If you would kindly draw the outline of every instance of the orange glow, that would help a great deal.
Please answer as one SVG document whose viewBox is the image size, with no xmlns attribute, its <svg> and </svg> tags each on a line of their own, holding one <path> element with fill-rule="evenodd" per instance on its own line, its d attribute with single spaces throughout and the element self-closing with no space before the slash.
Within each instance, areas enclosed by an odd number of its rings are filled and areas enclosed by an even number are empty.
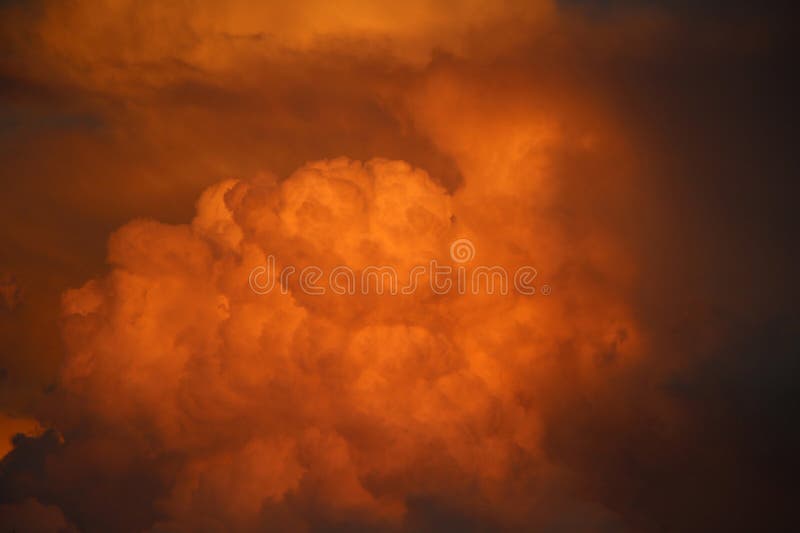
<svg viewBox="0 0 800 533">
<path fill-rule="evenodd" d="M 687 487 L 702 463 L 712 472 L 702 490 L 723 482 L 746 453 L 699 437 L 707 419 L 734 427 L 722 396 L 741 382 L 710 370 L 719 358 L 750 344 L 735 336 L 781 315 L 777 289 L 751 290 L 741 303 L 728 293 L 736 267 L 754 279 L 787 251 L 759 240 L 758 211 L 741 218 L 746 227 L 728 239 L 733 217 L 751 196 L 772 208 L 774 197 L 755 195 L 735 173 L 757 167 L 718 161 L 718 153 L 748 152 L 726 147 L 734 129 L 725 109 L 742 108 L 733 89 L 717 97 L 704 73 L 726 57 L 749 62 L 772 45 L 751 20 L 716 21 L 656 2 L 489 1 L 263 2 L 45 0 L 0 3 L 0 146 L 5 176 L 0 209 L 0 422 L 0 528 L 90 531 L 464 531 L 694 531 L 672 516 L 696 503 Z M 432 263 L 533 272 L 534 294 L 436 291 L 423 272 L 420 289 L 404 293 L 313 294 L 304 288 L 300 270 L 390 268 L 407 281 L 416 267 Z M 253 270 L 274 260 L 277 269 L 297 268 L 288 282 L 263 295 L 252 290 Z M 738 256 L 745 240 L 760 243 L 753 264 Z M 687 81 L 670 77 L 696 55 Z M 743 498 L 724 493 L 708 512 Z M 459 242 L 471 247 L 460 260 L 450 247 Z M 725 115 L 705 131 L 705 113 Z"/>
</svg>

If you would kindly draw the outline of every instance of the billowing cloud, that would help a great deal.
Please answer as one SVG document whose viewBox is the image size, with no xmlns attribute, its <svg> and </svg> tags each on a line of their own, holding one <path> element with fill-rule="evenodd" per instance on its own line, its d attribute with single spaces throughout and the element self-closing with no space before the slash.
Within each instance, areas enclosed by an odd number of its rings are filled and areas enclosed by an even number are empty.
<svg viewBox="0 0 800 533">
<path fill-rule="evenodd" d="M 0 313 L 0 436 L 8 440 L 0 464 L 0 525 L 46 531 L 436 531 L 459 530 L 627 531 L 777 529 L 794 504 L 787 490 L 796 434 L 785 422 L 794 388 L 796 311 L 788 286 L 798 260 L 789 216 L 796 193 L 791 125 L 783 105 L 794 98 L 791 84 L 780 83 L 787 32 L 775 13 L 728 2 L 721 17 L 687 3 L 571 2 L 420 2 L 255 4 L 251 2 L 40 2 L 0 2 L 0 152 L 4 166 L 0 199 L 0 273 Z M 467 266 L 535 267 L 536 294 L 437 294 L 425 276 L 411 294 L 336 294 L 327 275 L 317 280 L 325 295 L 302 290 L 299 271 L 313 265 L 327 273 L 343 265 L 359 279 L 370 266 L 395 268 L 401 284 L 430 260 L 456 268 L 449 246 L 465 239 L 475 248 Z M 285 290 L 252 291 L 253 272 L 273 259 L 276 268 L 297 267 Z"/>
<path fill-rule="evenodd" d="M 404 281 L 413 266 L 446 260 L 450 241 L 463 234 L 473 238 L 480 259 L 513 267 L 521 252 L 500 240 L 490 244 L 489 228 L 469 228 L 469 186 L 452 196 L 425 173 L 403 162 L 376 159 L 363 163 L 342 158 L 307 164 L 282 182 L 267 177 L 221 182 L 201 195 L 192 225 L 167 225 L 147 220 L 134 221 L 114 233 L 109 244 L 110 274 L 64 294 L 64 331 L 68 353 L 62 375 L 63 393 L 82 402 L 81 413 L 104 431 L 131 433 L 133 454 L 174 459 L 170 477 L 160 480 L 162 492 L 152 503 L 165 516 L 156 527 L 185 530 L 212 529 L 219 523 L 243 530 L 261 529 L 278 516 L 294 527 L 353 522 L 399 530 L 410 518 L 414 498 L 448 501 L 460 506 L 485 501 L 481 519 L 510 526 L 555 520 L 536 500 L 553 498 L 551 483 L 565 483 L 541 451 L 541 418 L 535 402 L 522 400 L 551 372 L 540 363 L 558 354 L 560 344 L 572 342 L 578 382 L 591 383 L 602 366 L 612 373 L 636 356 L 637 331 L 622 301 L 599 303 L 598 289 L 589 284 L 565 286 L 562 299 L 519 295 L 437 295 L 424 285 L 411 295 L 309 295 L 292 278 L 287 290 L 258 295 L 248 285 L 249 271 L 276 256 L 279 265 L 351 266 L 358 274 L 371 265 L 394 265 Z M 539 227 L 542 245 L 554 250 L 558 223 Z M 547 149 L 534 135 L 519 164 Z M 554 274 L 569 265 L 569 253 L 548 260 Z M 523 220 L 496 223 L 493 233 L 512 232 Z M 314 505 L 320 515 L 308 518 L 301 505 Z M 599 307 L 606 319 L 599 323 L 587 316 Z M 526 215 L 531 224 L 541 216 L 533 209 Z M 538 179 L 544 187 L 551 178 L 545 171 Z M 578 301 L 583 313 L 569 312 Z M 460 496 L 465 482 L 474 488 Z M 542 197 L 540 210 L 553 201 Z"/>
</svg>

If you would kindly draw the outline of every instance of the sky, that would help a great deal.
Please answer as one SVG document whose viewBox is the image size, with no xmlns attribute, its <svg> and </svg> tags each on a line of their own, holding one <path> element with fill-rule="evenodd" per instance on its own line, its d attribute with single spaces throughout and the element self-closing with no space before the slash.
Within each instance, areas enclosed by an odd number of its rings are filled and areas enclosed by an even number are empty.
<svg viewBox="0 0 800 533">
<path fill-rule="evenodd" d="M 798 196 L 791 17 L 782 3 L 591 0 L 359 2 L 205 2 L 4 0 L 0 6 L 0 529 L 24 531 L 387 531 L 699 532 L 784 530 L 794 517 L 798 352 L 796 201 Z M 437 293 L 426 282 L 409 294 L 335 294 L 325 276 L 325 294 L 311 294 L 298 276 L 266 295 L 253 290 L 253 272 L 273 258 L 279 267 L 364 270 L 389 265 L 406 280 L 416 265 L 533 267 L 536 294 Z M 468 262 L 450 252 L 454 242 L 469 243 Z"/>
</svg>

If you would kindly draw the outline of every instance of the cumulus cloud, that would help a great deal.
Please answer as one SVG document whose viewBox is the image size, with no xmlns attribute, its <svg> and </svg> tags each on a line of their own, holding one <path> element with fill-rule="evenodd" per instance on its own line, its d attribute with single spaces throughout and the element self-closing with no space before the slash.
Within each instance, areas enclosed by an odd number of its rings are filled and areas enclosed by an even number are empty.
<svg viewBox="0 0 800 533">
<path fill-rule="evenodd" d="M 0 198 L 0 267 L 17 275 L 0 277 L 0 396 L 2 433 L 14 439 L 0 466 L 0 517 L 46 530 L 121 531 L 390 530 L 701 531 L 768 524 L 793 505 L 782 490 L 794 436 L 782 423 L 793 370 L 793 305 L 784 283 L 797 259 L 784 209 L 795 196 L 779 177 L 791 174 L 793 148 L 781 97 L 790 85 L 766 82 L 780 62 L 781 26 L 730 6 L 720 20 L 688 5 L 570 2 L 465 2 L 459 10 L 440 2 L 323 5 L 316 1 L 280 6 L 209 2 L 2 2 L 0 22 L 0 147 L 5 170 Z M 309 295 L 291 278 L 287 290 L 255 295 L 248 283 L 252 269 L 275 257 L 278 268 L 392 265 L 403 279 L 417 263 L 450 262 L 449 244 L 465 237 L 475 245 L 475 264 L 534 267 L 553 295 L 437 295 L 423 285 L 413 294 Z"/>
<path fill-rule="evenodd" d="M 276 515 L 294 525 L 354 523 L 400 530 L 409 518 L 413 498 L 447 499 L 472 486 L 455 504 L 483 502 L 483 519 L 511 526 L 553 518 L 535 501 L 552 496 L 551 480 L 560 478 L 541 451 L 541 422 L 535 403 L 521 401 L 548 372 L 537 365 L 557 353 L 559 343 L 574 342 L 576 363 L 585 367 L 579 381 L 592 380 L 599 355 L 611 357 L 609 370 L 633 357 L 636 333 L 621 301 L 603 305 L 606 322 L 597 325 L 568 310 L 568 300 L 596 300 L 592 286 L 564 288 L 568 297 L 548 303 L 526 296 L 436 296 L 424 290 L 412 295 L 308 295 L 291 280 L 289 293 L 255 294 L 247 284 L 249 271 L 275 254 L 281 264 L 348 265 L 358 271 L 368 265 L 396 265 L 400 271 L 445 256 L 455 235 L 472 235 L 481 256 L 493 262 L 516 261 L 515 253 L 497 244 L 481 249 L 490 237 L 461 223 L 461 195 L 450 195 L 424 172 L 403 162 L 376 159 L 363 163 L 342 158 L 306 164 L 282 182 L 267 177 L 222 182 L 203 192 L 191 225 L 169 225 L 147 220 L 131 221 L 109 239 L 110 274 L 64 294 L 64 332 L 68 353 L 62 375 L 63 392 L 82 402 L 82 413 L 105 431 L 133 432 L 135 455 L 178 458 L 154 504 L 165 516 L 156 528 L 195 530 L 226 524 L 241 530 L 259 529 Z M 310 519 L 301 506 L 318 505 L 320 514 Z"/>
</svg>

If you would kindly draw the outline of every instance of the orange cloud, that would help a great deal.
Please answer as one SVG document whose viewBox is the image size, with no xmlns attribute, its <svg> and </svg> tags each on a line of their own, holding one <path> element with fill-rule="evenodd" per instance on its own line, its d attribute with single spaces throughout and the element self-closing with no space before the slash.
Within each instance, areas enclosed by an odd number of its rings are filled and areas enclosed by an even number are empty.
<svg viewBox="0 0 800 533">
<path fill-rule="evenodd" d="M 755 331 L 752 316 L 767 316 L 782 289 L 773 281 L 735 302 L 729 286 L 791 254 L 760 242 L 759 265 L 736 254 L 752 235 L 757 209 L 734 224 L 723 200 L 747 165 L 722 164 L 718 153 L 755 154 L 755 139 L 727 150 L 728 108 L 748 108 L 703 76 L 709 69 L 725 78 L 724 61 L 751 61 L 773 44 L 753 20 L 711 21 L 658 5 L 587 7 L 584 2 L 469 2 L 458 5 L 436 1 L 273 4 L 246 2 L 4 2 L 0 9 L 1 146 L 6 178 L 0 202 L 0 268 L 16 274 L 0 279 L 0 410 L 23 418 L 0 415 L 0 436 L 15 437 L 0 453 L 0 512 L 3 526 L 95 531 L 556 530 L 566 531 L 693 530 L 686 525 L 740 523 L 729 502 L 742 501 L 739 451 L 724 430 L 705 438 L 709 426 L 729 424 L 726 373 L 716 383 L 719 354 L 747 344 L 730 331 Z M 409 294 L 308 294 L 294 273 L 287 290 L 256 294 L 248 283 L 256 266 L 317 266 L 326 273 L 343 264 L 360 276 L 370 266 L 393 267 L 403 283 L 417 265 L 454 263 L 449 246 L 461 238 L 475 246 L 469 266 L 535 267 L 535 295 L 436 293 L 423 273 L 421 288 Z M 758 203 L 760 184 L 740 195 Z"/>
<path fill-rule="evenodd" d="M 465 187 L 450 195 L 423 171 L 398 161 L 374 160 L 364 163 L 342 159 L 309 163 L 281 182 L 268 178 L 222 182 L 202 194 L 193 223 L 175 226 L 144 220 L 131 222 L 113 235 L 109 244 L 110 275 L 64 294 L 64 330 L 68 353 L 61 383 L 66 393 L 84 399 L 84 413 L 111 427 L 135 423 L 136 439 L 147 439 L 149 454 L 184 454 L 160 504 L 168 517 L 165 528 L 209 528 L 216 520 L 245 529 L 259 527 L 266 505 L 278 508 L 293 525 L 305 520 L 300 512 L 286 508 L 296 498 L 320 501 L 333 521 L 352 515 L 373 524 L 400 527 L 407 515 L 409 497 L 418 489 L 447 495 L 469 477 L 475 484 L 475 498 L 486 499 L 492 509 L 509 511 L 491 519 L 518 525 L 544 510 L 525 506 L 534 493 L 509 494 L 508 484 L 518 475 L 513 457 L 518 453 L 543 473 L 553 468 L 541 450 L 541 421 L 537 403 L 519 404 L 535 383 L 548 381 L 549 367 L 540 365 L 569 341 L 578 371 L 575 382 L 587 384 L 635 359 L 640 336 L 623 300 L 578 277 L 564 276 L 576 256 L 591 262 L 589 251 L 564 249 L 562 227 L 544 214 L 554 204 L 558 188 L 547 165 L 548 154 L 567 139 L 524 125 L 517 141 L 484 150 L 507 165 L 496 167 L 498 183 L 491 189 L 477 175 L 490 171 L 479 152 L 464 162 Z M 425 290 L 406 296 L 307 294 L 292 279 L 289 293 L 255 294 L 247 284 L 249 271 L 275 254 L 280 265 L 347 265 L 358 271 L 369 265 L 394 265 L 403 275 L 414 265 L 446 257 L 449 244 L 458 234 L 473 238 L 481 260 L 510 266 L 541 258 L 548 274 L 562 280 L 559 297 L 438 295 Z M 512 191 L 531 202 L 527 211 L 517 205 L 513 219 L 490 218 L 476 201 L 496 209 Z M 418 487 L 429 460 L 439 465 Z M 599 272 L 613 268 L 597 259 L 592 265 Z M 526 227 L 539 228 L 533 241 Z M 536 185 L 549 192 L 539 197 Z"/>
</svg>

